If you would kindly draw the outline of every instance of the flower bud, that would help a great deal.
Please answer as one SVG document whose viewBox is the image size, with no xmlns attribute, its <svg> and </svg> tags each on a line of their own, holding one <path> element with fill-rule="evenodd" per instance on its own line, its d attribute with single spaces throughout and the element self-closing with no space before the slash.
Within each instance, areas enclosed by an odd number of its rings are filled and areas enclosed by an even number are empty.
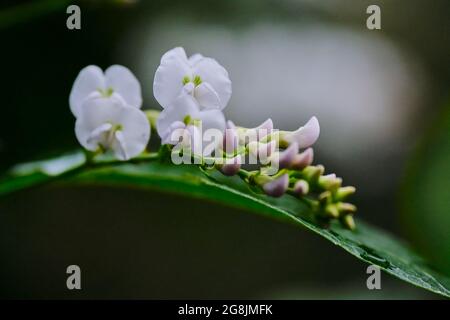
<svg viewBox="0 0 450 320">
<path fill-rule="evenodd" d="M 303 180 L 298 180 L 295 184 L 293 190 L 294 193 L 299 196 L 302 196 L 306 195 L 309 191 L 309 185 L 307 181 Z"/>
<path fill-rule="evenodd" d="M 314 153 L 312 148 L 308 148 L 301 153 L 295 155 L 292 164 L 292 168 L 297 170 L 301 170 L 312 164 L 313 160 L 313 157 Z"/>
<path fill-rule="evenodd" d="M 263 185 L 263 189 L 266 194 L 273 197 L 279 197 L 283 195 L 287 190 L 289 185 L 289 175 L 287 174 L 283 174 L 283 175 Z"/>
<path fill-rule="evenodd" d="M 285 168 L 289 168 L 294 159 L 298 152 L 298 144 L 294 141 L 288 148 L 283 151 L 279 153 L 278 160 L 278 164 L 280 169 Z"/>
<path fill-rule="evenodd" d="M 329 204 L 325 206 L 325 210 L 326 215 L 332 218 L 338 218 L 339 216 L 339 211 L 336 205 L 337 204 Z"/>
<path fill-rule="evenodd" d="M 255 137 L 258 141 L 272 133 L 273 129 L 273 123 L 271 119 L 269 118 L 257 127 L 247 129 L 245 134 L 250 137 Z"/>
<path fill-rule="evenodd" d="M 273 129 L 273 123 L 271 119 L 269 118 L 257 127 L 252 129 L 257 131 L 256 132 L 258 140 L 259 140 L 264 137 L 271 133 Z"/>
<path fill-rule="evenodd" d="M 337 200 L 344 200 L 349 196 L 356 192 L 356 188 L 352 186 L 348 186 L 344 187 L 341 187 L 337 190 L 336 195 Z"/>
<path fill-rule="evenodd" d="M 330 202 L 330 201 L 332 197 L 332 193 L 329 191 L 325 191 L 320 194 L 319 193 L 318 199 L 322 204 L 326 203 Z"/>
<path fill-rule="evenodd" d="M 321 176 L 319 177 L 318 182 L 319 186 L 326 190 L 336 190 L 340 187 L 342 183 L 342 179 L 335 176 L 337 175 L 333 174 L 329 174 L 327 175 Z"/>
<path fill-rule="evenodd" d="M 352 203 L 338 202 L 337 205 L 339 212 L 344 213 L 355 213 L 357 209 L 355 205 L 351 204 Z"/>
<path fill-rule="evenodd" d="M 224 175 L 228 176 L 232 176 L 238 173 L 241 167 L 241 157 L 242 156 L 238 155 L 232 158 L 226 158 L 224 164 L 220 166 L 220 170 Z"/>
<path fill-rule="evenodd" d="M 316 166 L 310 166 L 306 167 L 303 171 L 303 173 L 309 182 L 313 182 L 318 180 L 318 179 L 323 173 L 325 169 L 324 168 L 322 165 L 318 165 Z"/>
<path fill-rule="evenodd" d="M 316 117 L 312 117 L 304 126 L 292 132 L 288 132 L 284 131 L 280 136 L 281 139 L 280 144 L 283 145 L 288 145 L 293 142 L 297 142 L 300 148 L 306 148 L 314 144 L 318 138 L 320 133 L 320 128 L 319 123 Z"/>
<path fill-rule="evenodd" d="M 354 230 L 356 227 L 354 220 L 352 216 L 353 215 L 347 214 L 340 219 L 342 224 L 347 228 L 350 230 Z"/>
</svg>

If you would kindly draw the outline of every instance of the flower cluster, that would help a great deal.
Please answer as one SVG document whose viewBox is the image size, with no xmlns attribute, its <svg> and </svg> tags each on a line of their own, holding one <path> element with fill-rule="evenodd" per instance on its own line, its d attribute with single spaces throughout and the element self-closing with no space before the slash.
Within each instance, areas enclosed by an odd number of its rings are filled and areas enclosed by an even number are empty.
<svg viewBox="0 0 450 320">
<path fill-rule="evenodd" d="M 150 126 L 146 116 L 140 109 L 142 105 L 141 87 L 135 76 L 125 67 L 118 65 L 111 66 L 104 73 L 99 67 L 91 65 L 81 70 L 74 83 L 69 100 L 70 108 L 76 119 L 75 131 L 77 139 L 83 147 L 90 151 L 96 152 L 100 150 L 112 150 L 117 158 L 121 160 L 127 160 L 141 154 L 147 146 L 150 136 Z"/>
<path fill-rule="evenodd" d="M 352 204 L 345 202 L 348 196 L 355 192 L 354 187 L 342 187 L 342 179 L 333 174 L 324 175 L 324 166 L 313 164 L 314 153 L 312 147 L 320 135 L 319 121 L 314 116 L 303 126 L 294 131 L 284 131 L 274 128 L 271 118 L 254 128 L 243 127 L 226 120 L 223 111 L 231 98 L 232 88 L 228 72 L 214 59 L 197 54 L 188 57 L 183 48 L 177 47 L 163 55 L 154 77 L 153 93 L 163 112 L 149 111 L 145 113 L 140 110 L 142 104 L 141 87 L 135 76 L 126 67 L 115 65 L 110 67 L 104 72 L 96 66 L 88 66 L 81 71 L 75 81 L 70 96 L 70 107 L 76 118 L 75 133 L 81 145 L 93 153 L 111 151 L 118 160 L 127 160 L 144 153 L 149 140 L 151 126 L 161 138 L 161 152 L 169 150 L 173 164 L 194 163 L 206 170 L 219 170 L 226 176 L 237 175 L 247 183 L 258 188 L 268 196 L 275 197 L 289 194 L 302 200 L 312 208 L 318 221 L 325 224 L 334 219 L 339 219 L 343 225 L 352 230 L 355 226 L 352 216 L 356 209 Z"/>
<path fill-rule="evenodd" d="M 156 99 L 164 109 L 157 120 L 157 131 L 164 143 L 176 143 L 170 139 L 173 130 L 180 129 L 182 124 L 189 126 L 201 123 L 203 129 L 206 130 L 211 128 L 223 131 L 225 127 L 225 118 L 222 111 L 228 104 L 232 92 L 231 83 L 227 72 L 216 60 L 196 54 L 188 58 L 183 48 L 178 47 L 169 51 L 162 56 L 160 65 L 156 71 L 154 79 L 153 92 Z"/>
</svg>

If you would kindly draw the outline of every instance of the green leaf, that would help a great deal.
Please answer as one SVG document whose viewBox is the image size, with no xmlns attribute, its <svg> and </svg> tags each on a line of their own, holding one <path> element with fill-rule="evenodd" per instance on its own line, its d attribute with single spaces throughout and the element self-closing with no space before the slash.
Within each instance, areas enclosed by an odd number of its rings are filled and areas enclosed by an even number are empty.
<svg viewBox="0 0 450 320">
<path fill-rule="evenodd" d="M 338 222 L 333 222 L 327 230 L 313 224 L 308 207 L 302 202 L 288 195 L 276 199 L 257 193 L 251 189 L 237 177 L 226 177 L 214 170 L 205 173 L 195 165 L 183 165 L 179 166 L 154 160 L 148 155 L 133 160 L 133 163 L 120 163 L 105 159 L 88 166 L 83 152 L 76 152 L 54 159 L 17 166 L 4 178 L 0 180 L 0 195 L 5 195 L 9 193 L 48 182 L 55 184 L 80 184 L 113 185 L 154 189 L 221 203 L 228 206 L 245 209 L 251 212 L 290 223 L 311 230 L 365 262 L 377 265 L 386 272 L 412 284 L 450 298 L 450 280 L 436 272 L 419 256 L 404 243 L 391 235 L 358 219 L 356 231 L 345 230 Z"/>
<path fill-rule="evenodd" d="M 402 218 L 413 235 L 417 245 L 445 274 L 450 275 L 450 234 L 449 230 L 450 222 L 450 192 L 449 188 L 450 174 L 450 103 L 438 115 L 438 121 L 433 121 L 433 126 L 421 144 L 415 157 L 409 166 L 408 175 L 404 187 L 404 205 L 405 211 Z"/>
</svg>

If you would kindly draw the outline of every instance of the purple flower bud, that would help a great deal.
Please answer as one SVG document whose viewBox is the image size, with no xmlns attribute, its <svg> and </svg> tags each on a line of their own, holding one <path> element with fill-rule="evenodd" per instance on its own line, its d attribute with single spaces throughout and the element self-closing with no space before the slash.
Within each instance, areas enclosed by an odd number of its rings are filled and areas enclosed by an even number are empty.
<svg viewBox="0 0 450 320">
<path fill-rule="evenodd" d="M 309 191 L 309 184 L 304 180 L 298 180 L 295 184 L 293 190 L 295 194 L 299 196 L 303 196 L 307 194 Z"/>
<path fill-rule="evenodd" d="M 283 151 L 279 153 L 278 163 L 280 169 L 285 168 L 289 168 L 294 160 L 294 159 L 298 152 L 298 144 L 294 141 L 288 148 Z"/>
<path fill-rule="evenodd" d="M 232 176 L 238 173 L 241 167 L 241 157 L 242 156 L 238 155 L 236 157 L 230 158 L 225 159 L 225 163 L 220 167 L 220 171 L 225 175 L 228 176 Z"/>
<path fill-rule="evenodd" d="M 294 169 L 301 170 L 308 166 L 312 164 L 314 155 L 313 148 L 309 148 L 298 154 L 294 156 L 294 159 L 292 163 L 292 168 Z"/>
<path fill-rule="evenodd" d="M 263 189 L 266 194 L 273 197 L 279 197 L 283 195 L 286 191 L 288 189 L 289 183 L 289 175 L 287 174 L 283 174 L 283 175 L 274 180 L 267 183 L 263 185 Z"/>
</svg>

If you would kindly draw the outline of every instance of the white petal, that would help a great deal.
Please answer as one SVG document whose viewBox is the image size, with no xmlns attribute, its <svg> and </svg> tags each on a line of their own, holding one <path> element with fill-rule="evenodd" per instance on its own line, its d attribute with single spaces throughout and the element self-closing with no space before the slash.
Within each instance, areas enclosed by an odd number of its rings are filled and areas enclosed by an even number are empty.
<svg viewBox="0 0 450 320">
<path fill-rule="evenodd" d="M 186 131 L 189 133 L 188 135 L 190 139 L 189 142 L 189 146 L 191 150 L 192 153 L 196 155 L 202 155 L 203 151 L 202 138 L 202 134 L 197 126 L 190 125 L 186 127 Z"/>
<path fill-rule="evenodd" d="M 236 126 L 233 121 L 229 120 L 226 122 L 226 128 L 232 129 L 236 129 Z"/>
<path fill-rule="evenodd" d="M 306 148 L 314 144 L 318 138 L 320 133 L 320 128 L 319 123 L 316 117 L 312 117 L 306 124 L 295 131 L 287 133 L 284 138 L 288 143 L 297 142 L 300 148 Z"/>
<path fill-rule="evenodd" d="M 161 58 L 161 63 L 167 59 L 175 57 L 183 61 L 188 61 L 187 55 L 186 54 L 184 48 L 180 47 L 176 47 L 166 52 Z"/>
<path fill-rule="evenodd" d="M 120 123 L 122 126 L 123 141 L 122 146 L 126 146 L 125 150 L 127 158 L 132 158 L 142 153 L 145 149 L 149 141 L 151 131 L 149 122 L 144 112 L 136 108 L 128 106 L 126 107 L 122 107 L 119 115 Z"/>
<path fill-rule="evenodd" d="M 80 109 L 80 114 L 76 121 L 75 130 L 76 136 L 81 145 L 88 150 L 93 151 L 97 150 L 99 142 L 98 139 L 92 139 L 92 135 L 93 131 L 108 123 L 114 125 L 119 118 L 118 112 L 122 106 L 120 100 L 109 98 L 99 97 L 85 100 Z"/>
<path fill-rule="evenodd" d="M 82 69 L 75 80 L 70 95 L 69 100 L 70 108 L 75 117 L 78 117 L 80 108 L 87 96 L 96 91 L 105 88 L 105 79 L 102 71 L 99 67 L 94 65 L 90 65 Z"/>
<path fill-rule="evenodd" d="M 183 93 L 187 94 L 191 94 L 191 96 L 195 89 L 195 86 L 193 82 L 190 82 L 186 83 L 183 87 Z"/>
<path fill-rule="evenodd" d="M 225 108 L 228 103 L 231 96 L 232 90 L 231 82 L 229 78 L 228 73 L 217 61 L 211 58 L 204 58 L 198 60 L 193 66 L 193 74 L 200 76 L 202 82 L 206 82 L 210 84 L 214 89 L 219 96 L 221 105 L 221 109 Z"/>
<path fill-rule="evenodd" d="M 90 134 L 87 140 L 88 145 L 89 144 L 96 143 L 100 140 L 102 134 L 103 134 L 109 131 L 112 127 L 113 126 L 109 123 L 105 123 L 101 125 L 93 130 Z"/>
<path fill-rule="evenodd" d="M 200 111 L 196 119 L 201 120 L 202 131 L 203 137 L 202 136 L 203 144 L 203 156 L 209 156 L 214 150 L 223 145 L 223 134 L 225 130 L 226 126 L 226 122 L 223 113 L 219 110 L 203 110 L 205 111 Z M 210 129 L 215 129 L 221 132 L 206 132 Z M 214 138 L 210 135 L 214 133 Z"/>
<path fill-rule="evenodd" d="M 99 142 L 98 139 L 90 139 L 93 131 L 99 128 L 106 128 L 105 124 L 110 124 L 112 127 L 120 125 L 123 136 L 123 141 L 122 146 L 126 146 L 126 152 L 127 158 L 134 157 L 144 150 L 148 142 L 150 135 L 150 125 L 144 113 L 138 109 L 133 107 L 124 105 L 121 100 L 110 97 L 102 97 L 87 100 L 82 104 L 80 116 L 77 119 L 75 129 L 76 136 L 81 145 L 87 149 L 93 151 L 97 150 Z M 116 156 L 120 159 L 124 158 L 116 152 Z M 113 144 L 113 149 L 117 150 Z"/>
<path fill-rule="evenodd" d="M 225 132 L 224 131 L 226 127 L 226 123 L 225 118 L 223 114 L 220 110 L 205 110 L 199 112 L 197 118 L 195 118 L 201 120 L 202 124 L 202 128 L 203 132 L 209 129 L 217 129 L 223 132 Z"/>
<path fill-rule="evenodd" d="M 188 59 L 191 66 L 195 65 L 197 62 L 204 58 L 201 54 L 198 53 L 193 55 Z"/>
<path fill-rule="evenodd" d="M 122 131 L 116 131 L 115 134 L 116 143 L 113 147 L 116 157 L 120 160 L 127 160 L 130 158 L 127 153 L 126 149 L 127 149 L 126 145 L 125 138 Z"/>
<path fill-rule="evenodd" d="M 175 130 L 179 129 L 183 129 L 187 126 L 182 122 L 180 121 L 177 121 L 173 122 L 161 137 L 161 144 L 174 144 L 178 141 L 172 141 L 172 132 Z"/>
<path fill-rule="evenodd" d="M 177 97 L 181 94 L 183 86 L 183 79 L 185 76 L 192 78 L 192 72 L 186 57 L 181 55 L 183 54 L 174 49 L 164 55 L 158 68 L 155 74 L 153 86 L 153 94 L 160 105 L 164 108 L 170 106 Z"/>
<path fill-rule="evenodd" d="M 168 107 L 161 112 L 158 118 L 156 127 L 159 135 L 162 138 L 166 137 L 167 131 L 172 123 L 179 121 L 183 122 L 186 116 L 190 115 L 192 119 L 198 118 L 199 108 L 198 104 L 192 96 L 187 94 L 182 94 Z"/>
<path fill-rule="evenodd" d="M 206 82 L 202 82 L 199 86 L 196 87 L 194 92 L 194 96 L 200 105 L 201 106 L 207 109 L 221 109 L 221 106 L 220 99 L 217 93 L 214 89 L 210 84 Z"/>
<path fill-rule="evenodd" d="M 142 106 L 142 100 L 141 87 L 139 82 L 132 72 L 127 68 L 123 66 L 119 65 L 113 65 L 108 68 L 105 72 L 106 84 L 105 82 L 106 88 L 111 88 L 117 93 L 121 95 L 128 105 L 139 108 Z"/>
</svg>

